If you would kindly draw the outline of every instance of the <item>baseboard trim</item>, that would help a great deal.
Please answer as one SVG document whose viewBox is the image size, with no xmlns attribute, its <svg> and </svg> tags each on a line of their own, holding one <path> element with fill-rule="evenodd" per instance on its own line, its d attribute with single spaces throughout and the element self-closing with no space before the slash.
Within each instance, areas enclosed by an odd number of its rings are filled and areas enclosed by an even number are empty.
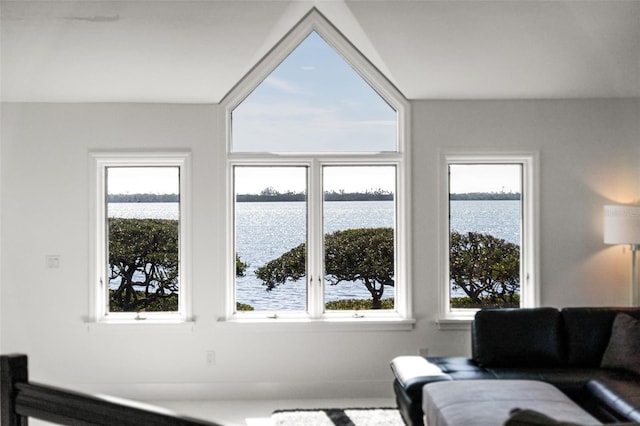
<svg viewBox="0 0 640 426">
<path fill-rule="evenodd" d="M 392 383 L 387 381 L 332 381 L 328 382 L 219 382 L 193 383 L 98 383 L 68 384 L 63 387 L 91 394 L 103 394 L 142 401 L 160 401 L 164 400 L 179 401 L 190 400 L 194 401 L 205 400 L 259 400 L 282 399 L 318 399 L 341 398 L 389 398 L 393 397 Z"/>
</svg>

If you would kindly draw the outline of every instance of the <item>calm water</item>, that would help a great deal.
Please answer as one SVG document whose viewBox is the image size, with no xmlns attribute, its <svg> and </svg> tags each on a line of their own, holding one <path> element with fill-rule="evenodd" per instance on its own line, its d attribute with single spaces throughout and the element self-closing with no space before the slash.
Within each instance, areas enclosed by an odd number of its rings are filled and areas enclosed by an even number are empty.
<svg viewBox="0 0 640 426">
<path fill-rule="evenodd" d="M 302 279 L 296 282 L 288 282 L 267 293 L 262 283 L 255 275 L 255 269 L 306 241 L 306 221 L 305 202 L 256 202 L 254 203 L 238 203 L 236 211 L 237 230 L 236 239 L 237 251 L 242 261 L 249 264 L 246 276 L 237 278 L 236 283 L 237 300 L 259 309 L 278 310 L 295 310 L 306 309 L 306 280 Z M 325 208 L 324 226 L 326 233 L 353 228 L 392 227 L 394 222 L 393 201 L 371 201 L 369 202 L 328 202 L 324 204 Z M 337 286 L 325 285 L 325 300 L 329 301 L 354 298 L 371 299 L 370 294 L 361 282 L 342 282 Z M 394 288 L 386 286 L 383 298 L 394 297 Z"/>
<path fill-rule="evenodd" d="M 304 279 L 294 283 L 289 282 L 268 293 L 259 279 L 255 278 L 255 270 L 305 241 L 306 225 L 305 202 L 252 202 L 237 204 L 236 217 L 238 231 L 236 237 L 237 251 L 242 261 L 249 264 L 245 277 L 236 278 L 236 300 L 251 305 L 258 310 L 304 310 L 306 306 L 306 283 Z M 459 232 L 471 231 L 487 233 L 514 243 L 520 244 L 520 201 L 451 201 L 451 228 Z M 325 202 L 324 228 L 326 233 L 345 229 L 371 227 L 392 227 L 394 222 L 393 201 L 369 201 L 365 202 Z M 109 217 L 140 217 L 178 219 L 178 203 L 109 203 Z M 329 301 L 350 298 L 370 298 L 370 294 L 361 282 L 325 286 L 325 299 Z M 383 298 L 393 297 L 393 288 L 387 287 Z"/>
<path fill-rule="evenodd" d="M 489 234 L 515 244 L 520 244 L 520 233 L 521 211 L 520 201 L 492 201 L 451 201 L 451 207 L 450 218 L 452 230 L 462 233 L 471 232 L 476 232 Z"/>
</svg>

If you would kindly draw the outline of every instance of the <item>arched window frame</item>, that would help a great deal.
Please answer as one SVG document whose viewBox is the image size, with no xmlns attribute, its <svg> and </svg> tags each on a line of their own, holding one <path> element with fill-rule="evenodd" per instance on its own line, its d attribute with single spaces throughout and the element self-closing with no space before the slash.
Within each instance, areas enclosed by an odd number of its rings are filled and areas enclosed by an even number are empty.
<svg viewBox="0 0 640 426">
<path fill-rule="evenodd" d="M 357 319 L 359 323 L 397 325 L 405 329 L 412 326 L 411 297 L 411 283 L 409 263 L 410 255 L 410 209 L 409 131 L 410 104 L 393 84 L 315 8 L 314 8 L 236 84 L 221 102 L 225 112 L 225 136 L 227 155 L 227 190 L 226 319 L 240 321 L 244 319 L 258 320 L 265 318 L 264 313 L 253 315 L 239 315 L 235 313 L 234 280 L 235 276 L 234 199 L 233 168 L 239 165 L 305 165 L 309 168 L 312 180 L 323 165 L 394 165 L 397 171 L 396 180 L 396 230 L 395 310 L 391 312 L 386 311 L 374 316 L 370 315 Z M 397 144 L 396 151 L 344 153 L 331 152 L 315 153 L 234 152 L 231 120 L 234 109 L 312 32 L 316 32 L 350 64 L 354 69 L 397 113 Z M 322 313 L 320 306 L 310 306 L 305 319 L 317 322 L 354 321 L 353 312 L 329 315 Z M 308 217 L 311 222 L 316 222 L 322 218 L 321 207 L 310 201 Z M 321 240 L 322 236 L 310 231 L 310 242 Z M 287 320 L 286 316 L 277 316 L 281 323 Z M 317 184 L 312 182 L 311 191 Z"/>
</svg>

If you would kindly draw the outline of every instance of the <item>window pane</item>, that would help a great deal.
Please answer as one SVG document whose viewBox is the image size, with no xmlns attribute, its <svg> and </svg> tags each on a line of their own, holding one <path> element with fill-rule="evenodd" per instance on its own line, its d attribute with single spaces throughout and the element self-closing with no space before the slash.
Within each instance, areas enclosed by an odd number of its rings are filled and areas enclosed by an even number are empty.
<svg viewBox="0 0 640 426">
<path fill-rule="evenodd" d="M 520 307 L 521 224 L 522 220 L 521 194 L 522 164 L 449 164 L 449 179 L 450 253 L 449 259 L 450 279 L 450 308 Z"/>
<path fill-rule="evenodd" d="M 325 280 L 324 296 L 327 310 L 386 309 L 394 309 L 395 240 L 394 236 L 396 171 L 394 166 L 324 166 L 323 171 L 324 203 L 323 209 Z"/>
<path fill-rule="evenodd" d="M 372 152 L 397 150 L 397 112 L 330 46 L 317 33 L 313 32 L 232 112 L 232 152 Z"/>
<path fill-rule="evenodd" d="M 109 300 L 108 308 L 110 312 L 177 312 L 179 308 L 179 192 L 180 184 L 179 167 L 108 167 L 106 171 L 108 244 L 107 268 Z"/>
<path fill-rule="evenodd" d="M 306 289 L 307 261 L 306 251 L 307 229 L 307 206 L 306 201 L 307 167 L 268 167 L 236 166 L 234 170 L 235 195 L 236 199 L 235 211 L 236 275 L 235 287 L 236 297 L 236 307 L 237 311 L 258 310 L 276 311 L 280 310 L 303 311 L 307 310 L 307 293 Z"/>
</svg>

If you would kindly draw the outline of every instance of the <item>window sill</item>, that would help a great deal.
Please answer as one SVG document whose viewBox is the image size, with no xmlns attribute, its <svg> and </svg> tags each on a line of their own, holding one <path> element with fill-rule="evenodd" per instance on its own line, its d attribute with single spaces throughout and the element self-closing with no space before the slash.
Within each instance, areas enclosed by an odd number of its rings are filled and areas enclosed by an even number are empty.
<svg viewBox="0 0 640 426">
<path fill-rule="evenodd" d="M 443 318 L 436 321 L 439 330 L 448 331 L 455 331 L 464 330 L 466 331 L 471 330 L 471 324 L 474 320 L 471 318 L 467 318 L 463 317 L 461 318 Z"/>
<path fill-rule="evenodd" d="M 283 331 L 287 332 L 299 330 L 310 331 L 354 331 L 358 332 L 367 331 L 409 331 L 413 329 L 416 322 L 415 319 L 387 318 L 351 318 L 347 317 L 315 319 L 303 318 L 244 318 L 235 317 L 230 319 L 221 319 L 218 323 L 219 326 L 224 328 L 228 327 L 236 330 L 241 329 L 251 331 L 258 329 L 261 331 Z"/>
<path fill-rule="evenodd" d="M 142 332 L 146 333 L 151 332 L 160 332 L 164 333 L 169 332 L 193 332 L 195 327 L 195 321 L 169 320 L 161 320 L 157 319 L 149 320 L 132 320 L 119 320 L 92 322 L 86 322 L 85 325 L 89 333 L 105 333 Z"/>
</svg>

